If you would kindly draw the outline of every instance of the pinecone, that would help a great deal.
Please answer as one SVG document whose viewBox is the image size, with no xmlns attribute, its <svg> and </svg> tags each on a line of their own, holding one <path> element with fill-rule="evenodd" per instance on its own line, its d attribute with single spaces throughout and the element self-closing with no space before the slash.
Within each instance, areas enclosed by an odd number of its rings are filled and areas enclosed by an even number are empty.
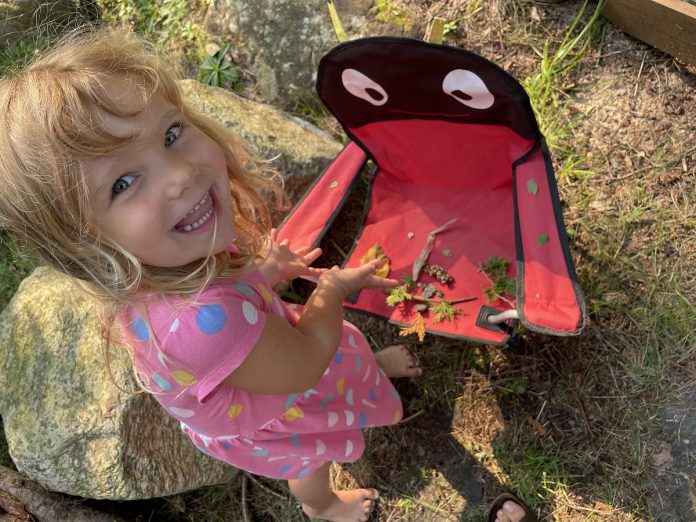
<svg viewBox="0 0 696 522">
<path fill-rule="evenodd" d="M 448 285 L 454 280 L 449 274 L 446 269 L 438 265 L 431 265 L 427 264 L 422 268 L 427 274 L 436 279 L 443 285 Z"/>
</svg>

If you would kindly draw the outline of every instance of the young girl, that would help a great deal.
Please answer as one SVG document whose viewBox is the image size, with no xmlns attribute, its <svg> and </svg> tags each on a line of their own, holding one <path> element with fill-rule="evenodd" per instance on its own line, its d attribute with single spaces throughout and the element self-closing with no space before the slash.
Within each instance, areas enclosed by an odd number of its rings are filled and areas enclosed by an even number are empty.
<svg viewBox="0 0 696 522">
<path fill-rule="evenodd" d="M 354 269 L 310 269 L 321 250 L 294 249 L 286 242 L 276 243 L 263 195 L 277 203 L 280 190 L 267 171 L 255 165 L 225 129 L 193 111 L 182 100 L 176 83 L 146 45 L 127 34 L 102 30 L 70 37 L 35 60 L 23 71 L 0 82 L 0 226 L 15 232 L 48 264 L 73 277 L 105 303 L 106 317 L 117 317 L 123 337 L 132 348 L 140 380 L 170 414 L 180 420 L 183 430 L 204 453 L 259 475 L 286 480 L 308 515 L 333 520 L 367 520 L 379 493 L 371 488 L 331 492 L 329 480 L 330 461 L 355 462 L 364 450 L 361 428 L 394 424 L 402 418 L 402 403 L 387 377 L 418 376 L 421 371 L 416 360 L 401 346 L 388 347 L 374 356 L 361 332 L 342 320 L 343 297 L 361 288 L 388 288 L 397 282 L 375 276 L 379 261 Z M 318 276 L 318 285 L 303 308 L 286 306 L 272 290 L 278 282 L 303 275 Z"/>
</svg>

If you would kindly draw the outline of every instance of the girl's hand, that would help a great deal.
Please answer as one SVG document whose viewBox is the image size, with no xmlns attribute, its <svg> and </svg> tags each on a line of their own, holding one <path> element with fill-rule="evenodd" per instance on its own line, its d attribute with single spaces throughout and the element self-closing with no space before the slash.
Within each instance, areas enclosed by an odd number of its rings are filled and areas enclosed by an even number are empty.
<svg viewBox="0 0 696 522">
<path fill-rule="evenodd" d="M 303 276 L 318 276 L 326 270 L 309 266 L 320 256 L 322 252 L 320 248 L 312 249 L 305 247 L 295 250 L 291 249 L 289 242 L 287 239 L 278 244 L 276 241 L 277 235 L 277 230 L 272 228 L 271 233 L 272 245 L 267 257 L 260 262 L 257 267 L 272 287 L 281 282 Z"/>
<path fill-rule="evenodd" d="M 338 287 L 343 290 L 345 296 L 363 288 L 369 288 L 382 289 L 391 288 L 399 284 L 398 280 L 376 276 L 375 272 L 383 263 L 381 260 L 377 259 L 358 267 L 341 269 L 336 266 L 322 274 L 319 280 Z"/>
</svg>

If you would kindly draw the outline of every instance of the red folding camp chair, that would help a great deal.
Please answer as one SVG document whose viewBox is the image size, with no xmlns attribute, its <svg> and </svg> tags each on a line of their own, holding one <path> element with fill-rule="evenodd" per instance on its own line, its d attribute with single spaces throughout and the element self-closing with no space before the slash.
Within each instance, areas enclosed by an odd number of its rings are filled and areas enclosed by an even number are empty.
<svg viewBox="0 0 696 522">
<path fill-rule="evenodd" d="M 432 312 L 423 313 L 427 332 L 501 345 L 511 333 L 511 323 L 517 318 L 527 329 L 553 335 L 572 335 L 581 332 L 585 321 L 585 307 L 569 251 L 551 161 L 525 91 L 516 80 L 493 63 L 466 50 L 404 38 L 376 37 L 350 41 L 337 46 L 320 61 L 317 84 L 318 95 L 341 123 L 351 141 L 280 226 L 279 239 L 289 238 L 295 246 L 319 245 L 369 156 L 377 168 L 371 183 L 363 225 L 343 266 L 355 267 L 373 245 L 379 245 L 390 259 L 390 277 L 409 275 L 431 232 L 456 218 L 447 229 L 437 234 L 426 263 L 443 267 L 454 280 L 444 285 L 423 274 L 423 281 L 434 282 L 443 299 L 455 302 L 462 298 L 476 298 L 453 305 L 460 311 L 452 320 L 437 321 Z M 389 306 L 382 291 L 363 290 L 346 301 L 345 306 L 403 325 L 413 323 L 413 306 Z M 489 301 L 491 280 L 482 268 L 493 255 L 511 261 L 507 275 L 516 280 L 516 294 Z"/>
</svg>

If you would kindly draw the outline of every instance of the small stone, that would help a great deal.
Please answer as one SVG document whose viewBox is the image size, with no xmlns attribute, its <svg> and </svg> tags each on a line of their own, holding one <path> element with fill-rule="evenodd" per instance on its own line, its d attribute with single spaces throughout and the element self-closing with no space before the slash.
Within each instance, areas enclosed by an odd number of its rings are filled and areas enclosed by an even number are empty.
<svg viewBox="0 0 696 522">
<path fill-rule="evenodd" d="M 423 289 L 423 298 L 427 299 L 431 299 L 436 293 L 436 289 L 434 285 L 431 283 L 426 285 Z"/>
<path fill-rule="evenodd" d="M 419 303 L 414 307 L 417 312 L 424 312 L 428 310 L 428 305 L 424 303 Z"/>
<path fill-rule="evenodd" d="M 451 250 L 447 249 L 443 249 L 442 251 L 443 255 L 448 256 L 446 257 L 451 257 L 453 254 Z"/>
<path fill-rule="evenodd" d="M 337 181 L 333 181 L 330 185 L 330 188 L 333 189 L 337 187 L 338 187 L 338 183 Z"/>
<path fill-rule="evenodd" d="M 408 232 L 407 234 L 407 238 L 410 239 L 411 239 L 416 236 L 415 235 L 413 232 Z"/>
<path fill-rule="evenodd" d="M 214 56 L 218 53 L 221 48 L 218 44 L 212 43 L 210 43 L 205 46 L 205 49 L 206 55 L 210 56 Z"/>
</svg>

